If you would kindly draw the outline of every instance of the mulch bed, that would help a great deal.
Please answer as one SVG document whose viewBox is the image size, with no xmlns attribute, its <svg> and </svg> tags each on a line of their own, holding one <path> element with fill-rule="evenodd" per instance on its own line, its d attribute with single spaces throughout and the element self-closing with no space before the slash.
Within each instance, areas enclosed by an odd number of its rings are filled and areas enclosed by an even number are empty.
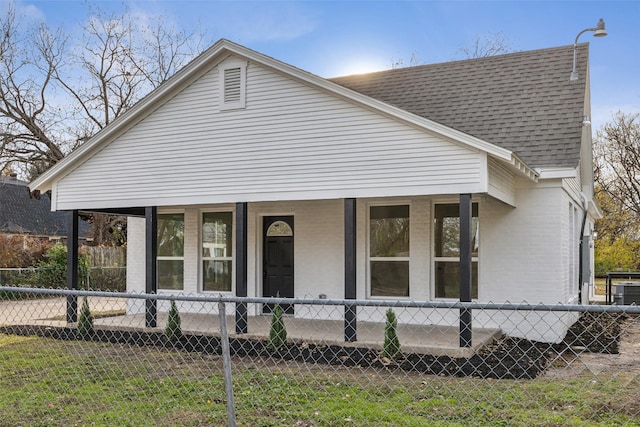
<svg viewBox="0 0 640 427">
<path fill-rule="evenodd" d="M 535 379 L 559 353 L 580 346 L 586 351 L 617 353 L 620 334 L 620 317 L 596 317 L 586 312 L 571 328 L 562 344 L 551 344 L 504 336 L 491 345 L 481 350 L 469 358 L 459 358 L 418 354 L 405 354 L 397 362 L 381 357 L 379 351 L 367 348 L 335 345 L 323 345 L 311 343 L 289 343 L 277 350 L 269 349 L 265 339 L 230 337 L 231 356 L 271 358 L 309 363 L 368 368 L 411 371 L 434 375 L 502 379 Z M 62 340 L 83 340 L 99 342 L 121 343 L 138 346 L 147 346 L 193 352 L 221 354 L 220 337 L 204 335 L 184 334 L 177 342 L 169 342 L 162 332 L 107 330 L 97 329 L 91 336 L 81 337 L 75 328 L 45 326 L 19 325 L 0 327 L 0 333 L 27 336 L 33 335 Z"/>
<path fill-rule="evenodd" d="M 590 352 L 596 353 L 617 354 L 619 351 L 619 343 L 622 330 L 621 324 L 626 320 L 628 316 L 618 313 L 591 313 L 587 312 L 582 314 L 579 320 L 570 327 L 564 340 L 565 344 L 570 347 L 581 347 Z"/>
</svg>

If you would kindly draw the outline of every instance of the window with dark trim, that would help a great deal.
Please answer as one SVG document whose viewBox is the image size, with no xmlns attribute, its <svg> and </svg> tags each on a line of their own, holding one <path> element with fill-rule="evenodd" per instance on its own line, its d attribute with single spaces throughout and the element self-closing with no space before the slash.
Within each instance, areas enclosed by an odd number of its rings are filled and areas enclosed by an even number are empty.
<svg viewBox="0 0 640 427">
<path fill-rule="evenodd" d="M 232 288 L 233 248 L 233 213 L 229 211 L 224 212 L 204 212 L 202 215 L 202 287 L 203 291 L 209 291 L 230 292 Z"/>
<path fill-rule="evenodd" d="M 157 258 L 157 271 L 158 289 L 182 290 L 184 286 L 184 213 L 173 213 L 169 214 L 157 214 L 157 245 L 158 249 Z"/>
<path fill-rule="evenodd" d="M 395 205 L 393 206 L 370 206 L 369 215 L 369 263 L 370 295 L 374 297 L 409 297 L 409 264 L 410 260 L 409 241 L 410 232 L 409 205 Z"/>
<path fill-rule="evenodd" d="M 435 229 L 434 233 L 435 245 L 434 267 L 435 275 L 435 298 L 459 298 L 460 258 L 460 227 L 459 204 L 435 204 Z M 478 299 L 478 260 L 479 238 L 478 203 L 473 203 L 472 210 L 472 298 Z"/>
</svg>

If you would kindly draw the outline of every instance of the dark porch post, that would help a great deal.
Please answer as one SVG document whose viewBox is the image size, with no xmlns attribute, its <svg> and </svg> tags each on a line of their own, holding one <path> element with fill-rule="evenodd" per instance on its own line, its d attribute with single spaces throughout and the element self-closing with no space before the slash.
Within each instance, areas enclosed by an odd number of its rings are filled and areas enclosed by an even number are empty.
<svg viewBox="0 0 640 427">
<path fill-rule="evenodd" d="M 344 284 L 345 288 L 345 299 L 356 299 L 356 199 L 350 198 L 344 200 L 344 217 L 345 247 L 345 280 Z M 355 305 L 345 305 L 344 326 L 344 332 L 345 342 L 355 342 L 357 339 L 357 328 L 356 309 Z"/>
<path fill-rule="evenodd" d="M 157 206 L 145 207 L 145 292 L 148 294 L 157 294 Z M 145 299 L 145 324 L 147 328 L 157 327 L 157 300 Z"/>
<path fill-rule="evenodd" d="M 471 194 L 461 194 L 459 207 L 460 225 L 460 279 L 459 288 L 460 302 L 471 302 L 472 273 L 472 235 L 472 207 Z M 460 338 L 459 343 L 460 347 L 471 347 L 472 343 L 472 318 L 470 309 L 460 308 Z"/>
<path fill-rule="evenodd" d="M 73 210 L 68 213 L 67 234 L 67 290 L 78 290 L 78 239 L 79 235 L 78 222 L 78 210 Z M 75 323 L 78 319 L 78 310 L 77 295 L 67 295 L 66 310 L 66 319 L 68 323 Z"/>
<path fill-rule="evenodd" d="M 236 203 L 236 248 L 235 253 L 236 291 L 236 296 L 241 297 L 247 297 L 247 226 L 248 222 L 247 215 L 248 210 L 246 202 Z M 248 332 L 247 308 L 247 304 L 243 302 L 241 303 L 236 303 L 235 320 L 237 334 L 244 334 Z"/>
</svg>

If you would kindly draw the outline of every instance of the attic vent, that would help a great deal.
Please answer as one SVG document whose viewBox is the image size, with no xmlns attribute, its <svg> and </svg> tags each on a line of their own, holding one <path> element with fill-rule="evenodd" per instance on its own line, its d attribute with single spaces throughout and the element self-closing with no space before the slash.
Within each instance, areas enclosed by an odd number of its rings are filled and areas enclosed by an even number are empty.
<svg viewBox="0 0 640 427">
<path fill-rule="evenodd" d="M 220 110 L 240 109 L 245 108 L 246 65 L 246 62 L 232 61 L 220 65 L 220 86 L 221 90 L 220 99 Z"/>
<path fill-rule="evenodd" d="M 241 69 L 239 68 L 224 69 L 224 104 L 229 103 L 236 102 L 240 101 L 241 97 Z"/>
</svg>

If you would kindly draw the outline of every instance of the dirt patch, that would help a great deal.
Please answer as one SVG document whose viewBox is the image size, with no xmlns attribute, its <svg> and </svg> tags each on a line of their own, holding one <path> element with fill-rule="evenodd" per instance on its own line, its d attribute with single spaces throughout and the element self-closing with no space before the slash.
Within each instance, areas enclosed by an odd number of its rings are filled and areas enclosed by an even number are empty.
<svg viewBox="0 0 640 427">
<path fill-rule="evenodd" d="M 571 329 L 565 339 L 564 350 L 559 352 L 551 362 L 545 373 L 545 377 L 562 378 L 570 378 L 605 375 L 609 377 L 626 377 L 619 379 L 626 381 L 640 377 L 640 316 L 602 315 L 584 315 Z"/>
</svg>

